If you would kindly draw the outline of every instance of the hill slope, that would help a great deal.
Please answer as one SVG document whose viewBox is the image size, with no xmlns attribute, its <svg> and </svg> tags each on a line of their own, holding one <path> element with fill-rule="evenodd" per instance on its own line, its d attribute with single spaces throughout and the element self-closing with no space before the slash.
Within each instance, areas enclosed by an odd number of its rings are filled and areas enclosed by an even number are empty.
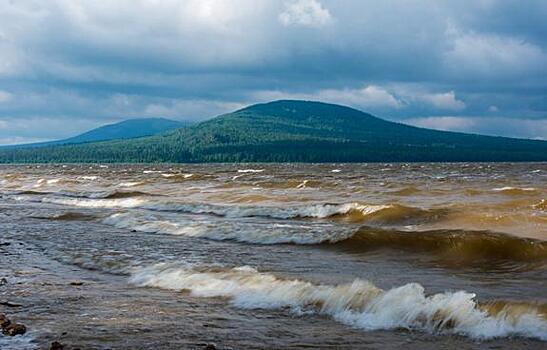
<svg viewBox="0 0 547 350">
<path fill-rule="evenodd" d="M 366 113 L 347 107 L 317 102 L 299 101 L 276 101 L 270 103 L 254 105 L 207 121 L 194 126 L 176 130 L 160 135 L 136 139 L 82 144 L 44 147 L 39 149 L 17 149 L 9 151 L 0 151 L 0 162 L 205 162 L 304 161 L 308 162 L 427 161 L 547 161 L 547 142 L 447 132 L 414 127 L 382 120 Z"/>
<path fill-rule="evenodd" d="M 7 146 L 10 147 L 40 147 L 53 145 L 72 144 L 122 139 L 127 139 L 155 135 L 171 130 L 183 127 L 187 125 L 186 123 L 162 118 L 143 118 L 141 119 L 129 119 L 117 123 L 105 125 L 91 130 L 76 136 L 65 139 L 53 141 L 28 144 L 23 145 Z"/>
</svg>

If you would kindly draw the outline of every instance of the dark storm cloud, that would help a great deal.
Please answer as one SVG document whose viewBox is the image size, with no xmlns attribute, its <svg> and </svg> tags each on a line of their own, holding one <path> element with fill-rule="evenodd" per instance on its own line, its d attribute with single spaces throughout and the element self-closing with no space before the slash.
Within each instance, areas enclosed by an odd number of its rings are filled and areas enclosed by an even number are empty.
<svg viewBox="0 0 547 350">
<path fill-rule="evenodd" d="M 351 105 L 391 119 L 437 127 L 471 131 L 495 118 L 511 121 L 512 129 L 490 127 L 480 129 L 489 133 L 546 138 L 547 101 L 546 1 L 351 1 L 305 0 L 272 1 L 154 0 L 130 1 L 18 1 L 0 0 L 0 141 L 62 137 L 98 124 L 133 117 L 160 115 L 174 118 L 203 119 L 255 102 L 278 98 L 297 98 L 316 99 Z M 465 120 L 456 126 L 446 116 Z"/>
</svg>

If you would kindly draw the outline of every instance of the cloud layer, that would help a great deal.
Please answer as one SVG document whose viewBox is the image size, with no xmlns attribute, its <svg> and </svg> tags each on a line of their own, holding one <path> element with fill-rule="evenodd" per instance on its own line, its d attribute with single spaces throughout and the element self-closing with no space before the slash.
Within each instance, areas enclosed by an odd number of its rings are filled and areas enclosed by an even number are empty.
<svg viewBox="0 0 547 350">
<path fill-rule="evenodd" d="M 346 104 L 394 120 L 457 130 L 547 139 L 547 132 L 543 126 L 547 117 L 547 1 L 486 0 L 465 2 L 435 0 L 344 1 L 314 0 L 261 1 L 247 0 L 121 0 L 117 1 L 51 0 L 0 0 L 0 139 L 21 141 L 64 137 L 97 125 L 122 119 L 157 115 L 178 119 L 201 120 L 252 103 L 280 98 L 303 98 Z M 492 127 L 476 127 L 491 122 Z"/>
</svg>

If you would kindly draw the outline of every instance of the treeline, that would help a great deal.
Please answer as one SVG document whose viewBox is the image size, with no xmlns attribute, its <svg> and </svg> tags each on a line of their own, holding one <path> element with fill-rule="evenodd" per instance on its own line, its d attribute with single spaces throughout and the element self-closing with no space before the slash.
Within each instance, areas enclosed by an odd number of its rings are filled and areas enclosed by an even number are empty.
<svg viewBox="0 0 547 350">
<path fill-rule="evenodd" d="M 383 120 L 350 108 L 314 102 L 294 101 L 278 101 L 272 103 L 252 106 L 199 124 L 160 135 L 133 139 L 31 148 L 0 148 L 0 163 L 97 162 L 319 162 L 430 162 L 463 161 L 547 161 L 547 142 L 446 132 L 413 127 Z"/>
<path fill-rule="evenodd" d="M 205 162 L 441 162 L 474 161 L 546 161 L 546 155 L 531 151 L 507 152 L 503 150 L 489 149 L 478 149 L 474 147 L 456 147 L 449 145 L 441 145 L 425 147 L 414 145 L 389 145 L 350 141 L 302 140 L 292 140 L 276 141 L 259 144 L 214 144 L 198 148 L 180 144 L 156 143 L 150 140 L 146 142 L 107 142 L 39 148 L 40 149 L 25 148 L 8 151 L 0 150 L 0 163 L 60 163 L 99 162 L 104 163 L 121 162 L 125 163 L 136 162 L 177 162 L 182 163 Z"/>
</svg>

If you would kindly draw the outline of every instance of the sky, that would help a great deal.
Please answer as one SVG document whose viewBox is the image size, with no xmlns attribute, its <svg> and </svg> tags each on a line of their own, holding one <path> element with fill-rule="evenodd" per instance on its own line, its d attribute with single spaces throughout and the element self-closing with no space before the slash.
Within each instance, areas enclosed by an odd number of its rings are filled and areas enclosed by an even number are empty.
<svg viewBox="0 0 547 350">
<path fill-rule="evenodd" d="M 547 140 L 547 0 L 467 0 L 455 1 L 433 0 L 184 0 L 0 0 L 0 144 L 12 144 L 64 138 L 104 124 L 139 117 L 165 117 L 178 120 L 200 121 L 255 103 L 287 98 L 325 101 L 351 106 L 386 119 L 430 128 Z"/>
</svg>

